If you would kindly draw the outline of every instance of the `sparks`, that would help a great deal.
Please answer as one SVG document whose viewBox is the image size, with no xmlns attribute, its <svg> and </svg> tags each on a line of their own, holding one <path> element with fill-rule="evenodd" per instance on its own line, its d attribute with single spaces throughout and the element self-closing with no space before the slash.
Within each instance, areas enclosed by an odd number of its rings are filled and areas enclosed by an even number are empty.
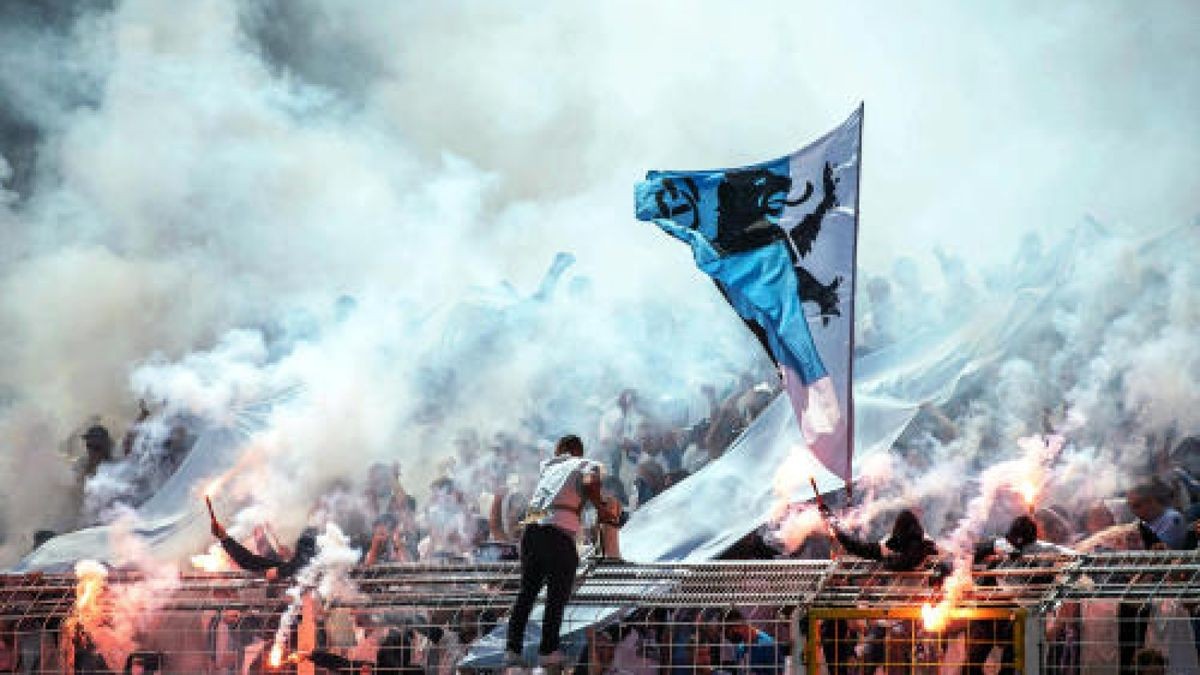
<svg viewBox="0 0 1200 675">
<path fill-rule="evenodd" d="M 925 630 L 932 632 L 940 632 L 945 629 L 953 611 L 972 584 L 969 561 L 962 561 L 954 567 L 954 572 L 945 582 L 943 588 L 943 596 L 936 607 L 926 603 L 922 605 L 921 614 Z"/>
</svg>

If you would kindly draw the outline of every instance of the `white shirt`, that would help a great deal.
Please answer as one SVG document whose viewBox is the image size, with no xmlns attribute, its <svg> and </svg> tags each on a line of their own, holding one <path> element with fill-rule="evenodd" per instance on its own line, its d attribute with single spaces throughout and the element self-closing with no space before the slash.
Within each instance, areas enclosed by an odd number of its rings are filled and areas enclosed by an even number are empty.
<svg viewBox="0 0 1200 675">
<path fill-rule="evenodd" d="M 534 518 L 531 522 L 543 525 L 554 525 L 573 538 L 577 535 L 580 529 L 580 515 L 583 505 L 583 476 L 592 476 L 599 480 L 602 465 L 594 461 L 562 454 L 542 462 L 538 483 L 529 501 L 528 512 Z"/>
</svg>

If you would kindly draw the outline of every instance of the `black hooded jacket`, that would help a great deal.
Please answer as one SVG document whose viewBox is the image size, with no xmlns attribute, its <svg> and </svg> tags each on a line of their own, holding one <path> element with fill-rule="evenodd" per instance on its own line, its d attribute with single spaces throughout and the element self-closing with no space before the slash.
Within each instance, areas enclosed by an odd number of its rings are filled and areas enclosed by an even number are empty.
<svg viewBox="0 0 1200 675">
<path fill-rule="evenodd" d="M 910 511 L 906 510 L 898 514 L 891 535 L 882 542 L 865 542 L 852 536 L 839 528 L 835 528 L 835 535 L 840 544 L 852 555 L 872 560 L 880 561 L 887 570 L 900 572 L 916 570 L 929 559 L 937 555 L 938 551 L 936 544 L 931 540 L 925 537 L 923 529 L 915 515 Z"/>
<path fill-rule="evenodd" d="M 297 540 L 292 558 L 286 561 L 282 561 L 258 555 L 252 552 L 228 535 L 219 540 L 223 548 L 236 565 L 244 570 L 255 572 L 263 572 L 276 567 L 279 578 L 288 578 L 293 576 L 306 566 L 316 554 L 316 531 L 310 528 L 305 530 Z"/>
</svg>

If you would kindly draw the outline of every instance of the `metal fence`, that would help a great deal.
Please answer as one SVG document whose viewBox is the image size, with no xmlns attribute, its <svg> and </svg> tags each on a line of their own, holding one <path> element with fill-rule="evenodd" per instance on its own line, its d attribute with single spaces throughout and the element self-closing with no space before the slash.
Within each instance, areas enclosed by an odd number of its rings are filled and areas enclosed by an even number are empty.
<svg viewBox="0 0 1200 675">
<path fill-rule="evenodd" d="M 586 674 L 677 675 L 844 673 L 1199 673 L 1197 637 L 1200 633 L 1200 552 L 1140 552 L 1051 558 L 1025 558 L 974 571 L 969 589 L 956 596 L 941 626 L 926 628 L 923 610 L 942 604 L 948 581 L 936 570 L 895 574 L 861 560 L 729 562 L 685 564 L 584 564 L 571 608 L 596 610 L 570 612 L 563 633 L 574 633 L 573 670 Z M 0 672 L 162 672 L 166 673 L 359 672 L 447 675 L 458 670 L 469 645 L 502 623 L 518 587 L 518 570 L 512 562 L 466 565 L 384 565 L 353 569 L 341 591 L 328 601 L 304 593 L 288 628 L 278 629 L 293 600 L 286 585 L 236 573 L 152 576 L 118 571 L 91 585 L 73 575 L 0 575 Z M 281 666 L 271 667 L 271 652 L 280 635 Z"/>
</svg>

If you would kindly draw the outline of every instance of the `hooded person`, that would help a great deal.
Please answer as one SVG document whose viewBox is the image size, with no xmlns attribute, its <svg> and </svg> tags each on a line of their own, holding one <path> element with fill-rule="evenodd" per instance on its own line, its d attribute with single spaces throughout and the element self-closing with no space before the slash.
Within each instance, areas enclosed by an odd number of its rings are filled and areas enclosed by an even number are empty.
<svg viewBox="0 0 1200 675">
<path fill-rule="evenodd" d="M 878 542 L 866 542 L 846 532 L 830 508 L 822 502 L 819 508 L 831 534 L 848 553 L 866 559 L 879 561 L 886 570 L 896 572 L 916 571 L 938 554 L 936 543 L 925 536 L 925 532 L 915 513 L 907 509 L 898 513 L 889 536 Z M 864 664 L 881 663 L 898 659 L 908 660 L 912 657 L 892 653 L 906 645 L 911 649 L 915 626 L 909 621 L 879 623 L 871 628 L 863 657 Z M 830 672 L 835 675 L 849 672 L 854 650 L 848 623 L 840 620 L 822 622 L 821 628 L 822 647 Z"/>
<path fill-rule="evenodd" d="M 886 570 L 899 572 L 914 571 L 939 553 L 935 543 L 927 537 L 919 520 L 913 511 L 906 509 L 897 514 L 890 535 L 879 542 L 865 542 L 846 532 L 827 506 L 822 506 L 822 512 L 834 536 L 848 553 L 863 558 L 881 562 Z"/>
<path fill-rule="evenodd" d="M 224 527 L 214 518 L 211 522 L 212 535 L 217 538 L 225 552 L 238 567 L 246 571 L 261 572 L 271 581 L 291 578 L 306 566 L 316 554 L 317 550 L 316 540 L 317 532 L 316 528 L 306 528 L 296 541 L 291 558 L 287 560 L 281 560 L 256 554 L 228 535 Z"/>
</svg>

